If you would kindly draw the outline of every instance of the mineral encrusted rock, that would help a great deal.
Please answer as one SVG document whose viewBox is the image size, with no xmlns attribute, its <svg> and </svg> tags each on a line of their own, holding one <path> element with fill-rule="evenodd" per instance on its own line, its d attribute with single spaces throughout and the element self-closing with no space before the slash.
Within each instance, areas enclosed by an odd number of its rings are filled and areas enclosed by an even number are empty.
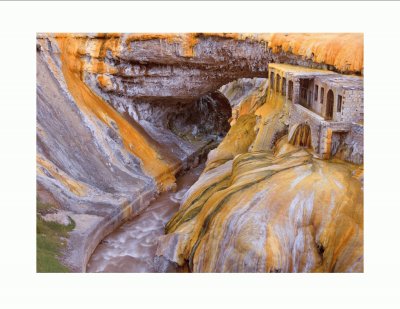
<svg viewBox="0 0 400 309">
<path fill-rule="evenodd" d="M 306 126 L 299 126 L 289 142 L 282 128 L 287 121 L 287 114 L 281 95 L 269 89 L 264 97 L 258 95 L 259 84 L 254 81 L 249 97 L 242 94 L 243 88 L 233 83 L 221 89 L 231 97 L 244 97 L 242 101 L 234 105 L 240 114 L 222 143 L 209 154 L 204 172 L 184 197 L 179 210 L 166 226 L 166 235 L 160 238 L 157 254 L 162 263 L 161 268 L 168 264 L 187 265 L 192 272 L 363 272 L 363 167 L 340 161 L 331 162 L 315 158 L 310 148 L 310 133 Z M 241 108 L 242 104 L 248 105 L 249 101 L 259 108 Z"/>
<path fill-rule="evenodd" d="M 327 163 L 313 158 L 309 153 L 300 149 L 276 156 L 267 151 L 261 151 L 241 154 L 221 165 L 204 173 L 190 191 L 178 212 L 169 223 L 158 254 L 166 257 L 179 265 L 189 264 L 190 270 L 194 272 L 359 272 L 363 270 L 363 222 L 362 189 L 361 183 L 353 176 L 351 168 L 343 164 Z"/>
<path fill-rule="evenodd" d="M 231 161 L 251 144 L 254 150 L 272 146 L 285 132 L 285 110 L 277 106 L 263 110 L 259 108 L 265 100 L 266 79 L 249 80 L 256 85 L 255 95 L 241 93 L 250 100 L 232 115 L 229 97 L 220 87 L 239 78 L 267 78 L 268 62 L 285 62 L 362 75 L 362 49 L 360 54 L 359 42 L 362 34 L 326 35 L 323 45 L 317 45 L 321 39 L 307 35 L 231 34 L 38 34 L 37 39 L 37 180 L 39 198 L 67 212 L 76 224 L 63 259 L 73 271 L 84 271 L 89 256 L 101 239 L 127 218 L 138 213 L 160 192 L 174 188 L 176 172 L 197 164 L 199 156 L 204 156 L 219 143 L 229 129 L 228 120 L 246 124 L 237 126 L 238 133 L 245 130 L 244 145 L 240 142 L 221 152 L 223 146 L 215 151 L 215 168 Z M 277 132 L 269 130 L 274 124 L 280 128 Z M 344 39 L 347 43 L 344 53 L 341 43 Z M 327 54 L 325 49 L 333 47 L 333 52 Z M 267 123 L 267 114 L 274 120 Z M 346 150 L 341 150 L 343 157 L 347 156 Z M 265 135 L 256 134 L 265 131 Z"/>
</svg>

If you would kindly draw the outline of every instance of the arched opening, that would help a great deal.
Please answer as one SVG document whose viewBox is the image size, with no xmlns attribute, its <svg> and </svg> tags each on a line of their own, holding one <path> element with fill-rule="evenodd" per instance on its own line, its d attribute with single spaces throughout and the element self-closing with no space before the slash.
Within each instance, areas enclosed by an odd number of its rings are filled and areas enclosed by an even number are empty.
<svg viewBox="0 0 400 309">
<path fill-rule="evenodd" d="M 309 107 L 311 103 L 310 96 L 310 89 L 311 80 L 309 79 L 300 79 L 300 104 L 306 107 Z"/>
<path fill-rule="evenodd" d="M 277 92 L 281 92 L 281 88 L 280 83 L 281 85 L 280 81 L 281 83 L 281 77 L 278 73 L 277 75 L 277 81 L 276 88 Z"/>
<path fill-rule="evenodd" d="M 293 81 L 290 80 L 288 86 L 288 99 L 291 100 L 293 99 Z"/>
<path fill-rule="evenodd" d="M 229 122 L 232 118 L 232 110 L 229 99 L 224 94 L 219 91 L 214 91 L 216 92 L 209 93 L 201 97 L 191 104 L 177 105 L 175 109 L 178 112 L 170 112 L 166 121 L 168 129 L 176 135 L 187 141 L 192 141 L 192 140 L 208 142 L 216 139 L 217 136 L 224 137 L 230 128 Z"/>
<path fill-rule="evenodd" d="M 305 123 L 303 123 L 298 125 L 295 129 L 294 133 L 292 135 L 289 140 L 289 143 L 293 145 L 307 148 L 311 148 L 311 129 L 309 125 Z"/>
<path fill-rule="evenodd" d="M 282 93 L 285 97 L 286 93 L 286 79 L 284 76 L 282 79 Z"/>
<path fill-rule="evenodd" d="M 331 120 L 333 117 L 333 113 L 334 99 L 334 95 L 332 90 L 329 90 L 327 94 L 327 98 L 326 113 L 326 117 L 324 117 L 328 120 Z"/>
</svg>

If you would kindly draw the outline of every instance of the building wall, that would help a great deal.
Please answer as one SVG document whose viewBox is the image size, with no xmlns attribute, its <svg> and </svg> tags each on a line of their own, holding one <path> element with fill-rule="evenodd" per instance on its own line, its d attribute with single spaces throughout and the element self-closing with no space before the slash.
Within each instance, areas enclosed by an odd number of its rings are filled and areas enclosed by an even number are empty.
<svg viewBox="0 0 400 309">
<path fill-rule="evenodd" d="M 363 90 L 347 90 L 340 87 L 336 87 L 328 83 L 324 82 L 317 77 L 314 82 L 315 85 L 318 85 L 318 102 L 313 106 L 313 110 L 321 116 L 325 117 L 326 113 L 327 103 L 327 99 L 328 91 L 332 90 L 334 95 L 333 116 L 332 121 L 354 122 L 358 123 L 363 121 Z M 340 112 L 337 111 L 338 103 L 338 97 L 340 94 L 342 97 L 342 107 Z M 324 89 L 324 97 L 323 104 L 320 104 L 321 87 L 325 88 Z"/>
<path fill-rule="evenodd" d="M 345 99 L 345 94 L 343 89 L 341 88 L 336 88 L 318 79 L 317 78 L 313 84 L 318 85 L 318 100 L 315 104 L 315 112 L 324 117 L 326 116 L 327 100 L 329 90 L 333 90 L 334 99 L 333 110 L 333 114 L 332 121 L 343 121 L 343 115 L 347 112 L 343 111 L 343 103 Z M 342 111 L 337 113 L 338 97 L 339 95 L 341 95 L 343 99 L 342 100 Z M 320 103 L 321 95 L 321 88 L 324 88 L 324 93 L 323 104 Z"/>
<path fill-rule="evenodd" d="M 338 138 L 337 134 L 344 134 L 344 136 L 347 136 L 351 129 L 351 123 L 337 122 L 321 120 L 320 124 L 321 126 L 319 140 L 319 156 L 324 159 L 330 159 L 332 151 L 332 146 L 335 141 L 335 138 Z"/>
<path fill-rule="evenodd" d="M 364 140 L 363 125 L 352 123 L 350 132 L 346 136 L 343 142 L 339 147 L 340 148 L 335 156 L 343 160 L 357 164 L 363 164 L 364 154 Z"/>
<path fill-rule="evenodd" d="M 282 81 L 284 76 L 285 78 L 286 73 L 275 69 L 276 68 L 269 68 L 268 75 L 269 77 L 273 76 L 273 85 L 271 82 L 271 87 L 269 88 L 276 90 L 274 91 L 278 91 L 280 94 L 282 91 Z M 278 76 L 279 74 L 280 78 L 278 80 Z"/>
<path fill-rule="evenodd" d="M 322 105 L 319 100 L 320 100 L 320 85 L 316 84 L 314 79 L 313 86 L 313 90 L 312 92 L 313 96 L 312 100 L 311 109 L 316 113 L 320 115 L 322 115 L 321 109 Z M 318 85 L 317 99 L 315 101 L 315 86 Z"/>
<path fill-rule="evenodd" d="M 306 91 L 307 95 L 307 99 L 306 101 L 302 101 L 304 100 L 300 98 L 300 103 L 307 108 L 308 108 L 316 112 L 314 109 L 314 79 L 312 78 L 303 78 L 309 80 L 309 83 Z M 299 85 L 299 90 L 300 92 L 301 90 L 300 83 Z M 311 96 L 311 100 L 309 101 L 308 96 Z M 308 102 L 309 103 L 311 104 L 309 106 Z M 299 92 L 299 96 L 301 93 Z"/>
<path fill-rule="evenodd" d="M 335 138 L 334 133 L 338 132 L 345 133 L 346 137 L 354 125 L 355 124 L 340 122 L 326 121 L 321 117 L 304 107 L 298 104 L 290 104 L 289 115 L 289 134 L 288 139 L 290 139 L 298 125 L 304 123 L 309 125 L 311 130 L 311 136 L 313 151 L 322 158 L 329 159 L 331 154 L 332 138 Z M 360 134 L 358 131 L 352 135 Z M 362 137 L 362 133 L 356 138 Z"/>
<path fill-rule="evenodd" d="M 298 104 L 291 104 L 289 111 L 289 134 L 288 139 L 290 139 L 294 132 L 297 126 L 304 123 L 309 125 L 311 130 L 311 141 L 313 150 L 317 153 L 319 153 L 320 139 L 320 134 L 321 126 L 320 124 L 323 119 L 310 111 L 306 108 Z"/>
<path fill-rule="evenodd" d="M 343 97 L 344 101 L 342 104 L 342 109 L 343 113 L 340 120 L 347 122 L 362 123 L 364 119 L 363 108 L 364 108 L 363 103 L 363 91 L 359 90 L 346 90 Z"/>
<path fill-rule="evenodd" d="M 323 159 L 327 159 L 331 158 L 332 151 L 337 152 L 337 156 L 343 160 L 359 164 L 363 164 L 363 124 L 358 124 L 363 122 L 363 90 L 347 90 L 325 82 L 317 76 L 309 86 L 312 95 L 311 106 L 307 107 L 300 105 L 300 78 L 289 72 L 284 72 L 270 68 L 270 73 L 274 72 L 275 91 L 282 92 L 282 84 L 283 78 L 286 78 L 286 91 L 285 102 L 289 108 L 289 134 L 288 138 L 290 139 L 298 125 L 304 123 L 309 125 L 311 130 L 311 139 L 312 147 L 316 155 Z M 326 114 L 328 90 L 332 90 L 334 97 L 333 114 L 332 120 L 328 121 L 324 119 Z M 288 100 L 289 86 L 289 81 L 293 81 L 293 100 Z M 338 101 L 338 95 L 342 95 L 342 107 L 340 112 L 337 111 Z M 321 88 L 324 88 L 324 93 L 323 104 L 320 103 L 321 95 Z M 318 85 L 318 95 L 315 101 L 315 85 Z M 277 84 L 277 74 L 280 74 L 280 84 Z"/>
</svg>

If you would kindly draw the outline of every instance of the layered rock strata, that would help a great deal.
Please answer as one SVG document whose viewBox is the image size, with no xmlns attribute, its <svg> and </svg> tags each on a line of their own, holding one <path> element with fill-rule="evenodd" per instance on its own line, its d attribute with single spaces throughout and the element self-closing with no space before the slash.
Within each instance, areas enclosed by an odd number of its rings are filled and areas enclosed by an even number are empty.
<svg viewBox="0 0 400 309">
<path fill-rule="evenodd" d="M 101 239 L 127 218 L 140 212 L 158 192 L 173 189 L 175 185 L 175 174 L 181 170 L 197 164 L 198 156 L 204 155 L 218 144 L 228 129 L 227 121 L 231 116 L 229 103 L 219 87 L 238 78 L 266 77 L 268 63 L 287 61 L 294 64 L 305 64 L 315 67 L 362 74 L 362 65 L 344 66 L 342 63 L 355 62 L 354 57 L 338 48 L 328 58 L 322 48 L 317 48 L 313 40 L 303 40 L 307 35 L 293 37 L 298 44 L 293 49 L 279 37 L 288 35 L 250 34 L 38 34 L 37 41 L 37 183 L 39 198 L 58 207 L 59 211 L 71 217 L 76 223 L 64 260 L 73 271 L 83 271 L 90 254 Z M 265 92 L 258 90 L 259 98 L 253 98 L 240 113 L 247 116 L 246 125 L 250 130 L 256 122 L 260 129 L 273 126 L 259 121 L 267 111 L 259 110 L 260 102 L 265 101 Z M 283 128 L 277 133 L 268 133 L 253 145 L 272 145 L 284 132 L 285 116 L 277 107 L 275 123 Z M 219 162 L 231 160 L 246 147 L 238 143 Z M 339 35 L 327 35 L 326 42 L 337 42 Z M 256 134 L 247 129 L 245 140 L 251 141 Z M 304 47 L 312 43 L 313 54 L 303 53 Z M 260 80 L 258 89 L 265 89 L 266 84 Z M 355 44 L 346 46 L 351 51 Z M 357 40 L 362 36 L 354 34 Z M 253 114 L 258 109 L 259 115 Z"/>
</svg>

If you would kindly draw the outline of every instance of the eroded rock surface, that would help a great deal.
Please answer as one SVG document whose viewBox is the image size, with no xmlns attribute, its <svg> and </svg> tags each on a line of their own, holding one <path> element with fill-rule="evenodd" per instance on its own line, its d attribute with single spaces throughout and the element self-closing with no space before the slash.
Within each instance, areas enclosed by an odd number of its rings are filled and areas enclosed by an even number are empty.
<svg viewBox="0 0 400 309">
<path fill-rule="evenodd" d="M 181 266 L 187 261 L 191 270 L 195 272 L 359 272 L 363 270 L 363 222 L 362 189 L 360 181 L 353 177 L 353 169 L 342 163 L 328 163 L 314 158 L 304 150 L 297 150 L 275 157 L 271 152 L 263 151 L 242 154 L 218 167 L 203 174 L 199 180 L 191 189 L 189 194 L 178 212 L 167 226 L 168 235 L 163 239 L 168 243 L 161 245 L 169 249 L 166 254 Z M 170 246 L 176 251 L 172 256 Z"/>
<path fill-rule="evenodd" d="M 363 167 L 338 160 L 320 160 L 314 156 L 309 142 L 310 136 L 301 126 L 289 143 L 285 134 L 287 123 L 287 110 L 280 95 L 272 90 L 267 90 L 265 96 L 260 97 L 256 90 L 259 86 L 252 89 L 250 97 L 241 95 L 242 88 L 232 83 L 225 91 L 233 96 L 238 92 L 244 99 L 236 107 L 239 112 L 241 103 L 256 102 L 257 108 L 244 108 L 221 144 L 209 154 L 205 170 L 198 180 L 187 193 L 178 211 L 166 226 L 166 235 L 159 239 L 158 254 L 162 260 L 182 266 L 187 265 L 192 272 L 363 272 Z"/>
<path fill-rule="evenodd" d="M 37 181 L 39 198 L 67 212 L 76 223 L 76 228 L 72 233 L 64 260 L 73 271 L 83 271 L 90 255 L 100 240 L 119 225 L 121 221 L 142 211 L 154 196 L 175 187 L 176 173 L 198 163 L 198 156 L 204 156 L 221 141 L 229 128 L 228 120 L 234 121 L 230 134 L 210 156 L 206 171 L 222 166 L 252 147 L 251 151 L 270 150 L 278 139 L 285 134 L 286 112 L 280 101 L 266 96 L 268 62 L 285 62 L 357 74 L 361 74 L 363 65 L 358 53 L 349 52 L 358 48 L 361 35 L 353 34 L 353 42 L 350 35 L 326 35 L 321 46 L 316 43 L 319 39 L 307 35 L 231 34 L 39 34 L 37 38 Z M 238 83 L 241 93 L 220 87 L 239 78 L 249 78 L 249 88 Z M 346 158 L 348 149 L 337 151 Z M 346 53 L 339 42 L 346 40 Z M 328 46 L 333 53 L 325 53 Z"/>
</svg>

